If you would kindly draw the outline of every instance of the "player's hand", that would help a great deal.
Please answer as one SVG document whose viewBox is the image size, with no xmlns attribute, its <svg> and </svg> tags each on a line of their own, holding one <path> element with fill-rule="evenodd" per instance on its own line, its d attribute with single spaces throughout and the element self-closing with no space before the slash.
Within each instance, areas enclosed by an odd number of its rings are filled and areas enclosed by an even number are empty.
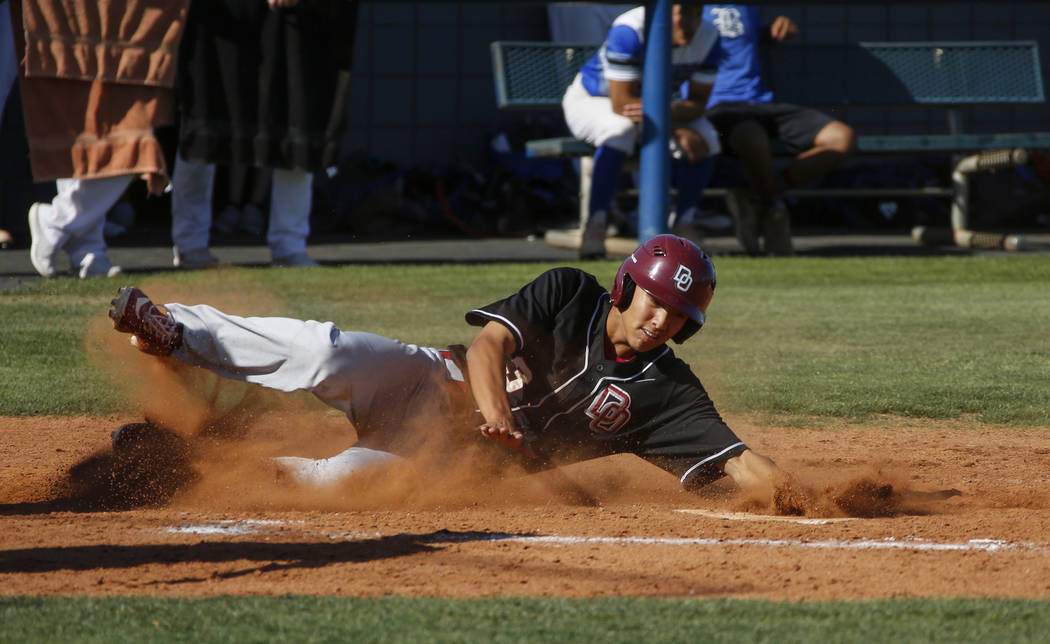
<svg viewBox="0 0 1050 644">
<path fill-rule="evenodd" d="M 781 41 L 793 38 L 798 34 L 798 26 L 789 18 L 785 16 L 778 16 L 770 26 L 770 35 L 773 40 L 777 41 Z"/>
<path fill-rule="evenodd" d="M 529 458 L 536 458 L 537 456 L 529 445 L 527 440 L 523 433 L 517 430 L 509 428 L 503 425 L 496 425 L 486 423 L 478 426 L 479 431 L 485 437 L 496 442 L 500 443 L 509 448 L 521 452 Z"/>
<path fill-rule="evenodd" d="M 699 134 L 691 129 L 683 127 L 674 129 L 674 134 L 690 163 L 696 163 L 702 160 L 708 156 L 709 152 L 707 144 Z"/>
<path fill-rule="evenodd" d="M 624 105 L 621 114 L 635 123 L 641 123 L 643 115 L 642 104 L 641 102 L 632 102 Z"/>
<path fill-rule="evenodd" d="M 271 10 L 275 10 L 281 8 L 286 8 L 294 6 L 298 4 L 299 0 L 268 0 L 268 5 Z"/>
</svg>

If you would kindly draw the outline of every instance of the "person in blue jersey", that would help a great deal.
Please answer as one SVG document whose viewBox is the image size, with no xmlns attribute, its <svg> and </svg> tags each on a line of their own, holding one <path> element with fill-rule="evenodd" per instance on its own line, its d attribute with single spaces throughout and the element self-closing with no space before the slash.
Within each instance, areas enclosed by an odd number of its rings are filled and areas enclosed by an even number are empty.
<svg viewBox="0 0 1050 644">
<path fill-rule="evenodd" d="M 601 257 L 605 252 L 605 237 L 609 213 L 625 159 L 634 152 L 641 130 L 642 115 L 641 92 L 645 46 L 644 37 L 645 7 L 637 7 L 622 14 L 615 19 L 601 48 L 581 69 L 565 93 L 562 104 L 566 121 L 572 135 L 595 146 L 590 196 L 580 249 L 581 258 Z M 706 216 L 697 207 L 714 167 L 714 156 L 720 152 L 719 137 L 714 127 L 704 116 L 705 107 L 722 54 L 716 29 L 702 21 L 699 5 L 674 4 L 671 9 L 672 85 L 677 91 L 670 104 L 675 155 L 673 177 L 677 192 L 674 212 L 669 215 L 668 227 L 672 232 L 694 238 L 705 230 L 724 230 L 732 225 L 731 219 L 722 215 Z"/>
<path fill-rule="evenodd" d="M 720 46 L 725 56 L 719 67 L 715 83 L 707 103 L 707 116 L 717 129 L 725 152 L 739 158 L 753 190 L 731 192 L 731 209 L 737 216 L 737 236 L 744 250 L 750 254 L 791 255 L 793 250 L 789 215 L 782 196 L 785 189 L 814 181 L 842 162 L 855 151 L 855 133 L 849 125 L 813 108 L 775 102 L 773 94 L 764 83 L 759 55 L 760 44 L 794 39 L 798 32 L 798 25 L 787 16 L 778 16 L 771 24 L 763 25 L 759 8 L 745 5 L 704 5 L 702 18 L 720 33 Z M 775 170 L 769 138 L 778 138 L 796 157 L 781 173 Z"/>
</svg>

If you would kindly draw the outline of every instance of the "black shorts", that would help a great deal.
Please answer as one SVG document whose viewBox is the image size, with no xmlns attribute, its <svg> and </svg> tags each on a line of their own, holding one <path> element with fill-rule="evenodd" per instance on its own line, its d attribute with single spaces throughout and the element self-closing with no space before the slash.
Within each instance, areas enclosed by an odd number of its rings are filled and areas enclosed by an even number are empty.
<svg viewBox="0 0 1050 644">
<path fill-rule="evenodd" d="M 831 116 L 816 109 L 785 103 L 726 102 L 718 104 L 708 109 L 705 114 L 719 132 L 723 150 L 729 151 L 728 136 L 738 124 L 752 119 L 762 126 L 770 137 L 780 140 L 793 153 L 798 153 L 812 148 L 817 135 L 826 125 L 834 120 Z"/>
</svg>

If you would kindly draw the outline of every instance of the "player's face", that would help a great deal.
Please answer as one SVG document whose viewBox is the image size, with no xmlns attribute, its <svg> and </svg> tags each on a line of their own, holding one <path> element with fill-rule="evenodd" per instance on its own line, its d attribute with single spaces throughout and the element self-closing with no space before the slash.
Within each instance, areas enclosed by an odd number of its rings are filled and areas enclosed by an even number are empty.
<svg viewBox="0 0 1050 644">
<path fill-rule="evenodd" d="M 702 22 L 702 7 L 698 5 L 673 4 L 672 9 L 672 45 L 677 46 L 684 46 L 689 44 Z"/>
<path fill-rule="evenodd" d="M 685 315 L 656 298 L 640 287 L 636 287 L 631 304 L 622 316 L 629 346 L 637 352 L 650 351 L 667 342 L 681 329 L 688 319 Z"/>
</svg>

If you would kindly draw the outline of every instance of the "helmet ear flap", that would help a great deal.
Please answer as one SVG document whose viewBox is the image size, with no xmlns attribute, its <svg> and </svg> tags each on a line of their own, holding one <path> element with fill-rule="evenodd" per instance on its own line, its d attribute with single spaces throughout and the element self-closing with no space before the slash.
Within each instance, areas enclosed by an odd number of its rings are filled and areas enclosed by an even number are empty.
<svg viewBox="0 0 1050 644">
<path fill-rule="evenodd" d="M 688 319 L 682 327 L 672 338 L 676 344 L 681 344 L 697 333 L 702 328 L 701 324 L 692 319 Z"/>
<path fill-rule="evenodd" d="M 635 282 L 628 274 L 624 274 L 619 288 L 615 294 L 617 296 L 612 300 L 612 304 L 621 311 L 625 311 L 630 305 L 633 300 L 636 286 Z"/>
</svg>

